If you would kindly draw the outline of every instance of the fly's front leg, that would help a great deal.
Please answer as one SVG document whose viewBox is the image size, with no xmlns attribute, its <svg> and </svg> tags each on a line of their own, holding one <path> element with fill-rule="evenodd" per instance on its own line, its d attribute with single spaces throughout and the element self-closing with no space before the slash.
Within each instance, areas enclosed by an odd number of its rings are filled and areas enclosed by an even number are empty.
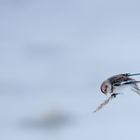
<svg viewBox="0 0 140 140">
<path fill-rule="evenodd" d="M 113 93 L 111 96 L 111 97 L 116 98 L 116 96 L 120 93 Z"/>
</svg>

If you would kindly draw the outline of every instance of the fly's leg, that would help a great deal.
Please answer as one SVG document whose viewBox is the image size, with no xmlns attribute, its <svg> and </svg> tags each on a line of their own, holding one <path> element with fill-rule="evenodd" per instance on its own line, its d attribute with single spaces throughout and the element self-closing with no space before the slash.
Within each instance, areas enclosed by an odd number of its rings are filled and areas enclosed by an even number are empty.
<svg viewBox="0 0 140 140">
<path fill-rule="evenodd" d="M 114 93 L 110 96 L 113 98 L 116 98 L 117 95 L 121 93 Z"/>
</svg>

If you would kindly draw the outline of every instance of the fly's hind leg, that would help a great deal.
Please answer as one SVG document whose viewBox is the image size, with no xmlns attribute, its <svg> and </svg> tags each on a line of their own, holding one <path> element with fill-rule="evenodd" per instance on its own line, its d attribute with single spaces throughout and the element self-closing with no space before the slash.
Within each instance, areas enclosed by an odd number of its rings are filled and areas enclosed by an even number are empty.
<svg viewBox="0 0 140 140">
<path fill-rule="evenodd" d="M 140 90 L 138 86 L 138 85 L 135 84 L 134 86 L 133 84 L 132 91 L 138 94 L 139 96 L 140 94 Z"/>
</svg>

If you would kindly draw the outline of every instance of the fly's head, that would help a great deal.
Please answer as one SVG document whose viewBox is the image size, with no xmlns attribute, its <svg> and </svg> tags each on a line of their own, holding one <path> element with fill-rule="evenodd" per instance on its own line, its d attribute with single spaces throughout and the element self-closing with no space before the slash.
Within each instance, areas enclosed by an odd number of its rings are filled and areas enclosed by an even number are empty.
<svg viewBox="0 0 140 140">
<path fill-rule="evenodd" d="M 102 93 L 104 93 L 106 95 L 109 93 L 111 93 L 112 86 L 111 85 L 109 82 L 110 81 L 104 81 L 101 86 L 100 88 Z"/>
</svg>

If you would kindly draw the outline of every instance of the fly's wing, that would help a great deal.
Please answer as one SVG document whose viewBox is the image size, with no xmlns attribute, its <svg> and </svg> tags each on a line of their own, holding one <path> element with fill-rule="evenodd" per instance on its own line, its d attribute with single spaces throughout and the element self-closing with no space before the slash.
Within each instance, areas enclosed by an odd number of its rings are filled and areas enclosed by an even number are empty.
<svg viewBox="0 0 140 140">
<path fill-rule="evenodd" d="M 131 76 L 135 76 L 140 75 L 140 73 L 136 73 L 130 74 L 132 73 L 126 73 L 123 75 Z"/>
<path fill-rule="evenodd" d="M 114 96 L 111 95 L 111 96 L 98 106 L 96 110 L 93 112 L 96 112 L 100 110 L 101 109 L 106 105 L 114 98 L 116 97 Z"/>
</svg>

